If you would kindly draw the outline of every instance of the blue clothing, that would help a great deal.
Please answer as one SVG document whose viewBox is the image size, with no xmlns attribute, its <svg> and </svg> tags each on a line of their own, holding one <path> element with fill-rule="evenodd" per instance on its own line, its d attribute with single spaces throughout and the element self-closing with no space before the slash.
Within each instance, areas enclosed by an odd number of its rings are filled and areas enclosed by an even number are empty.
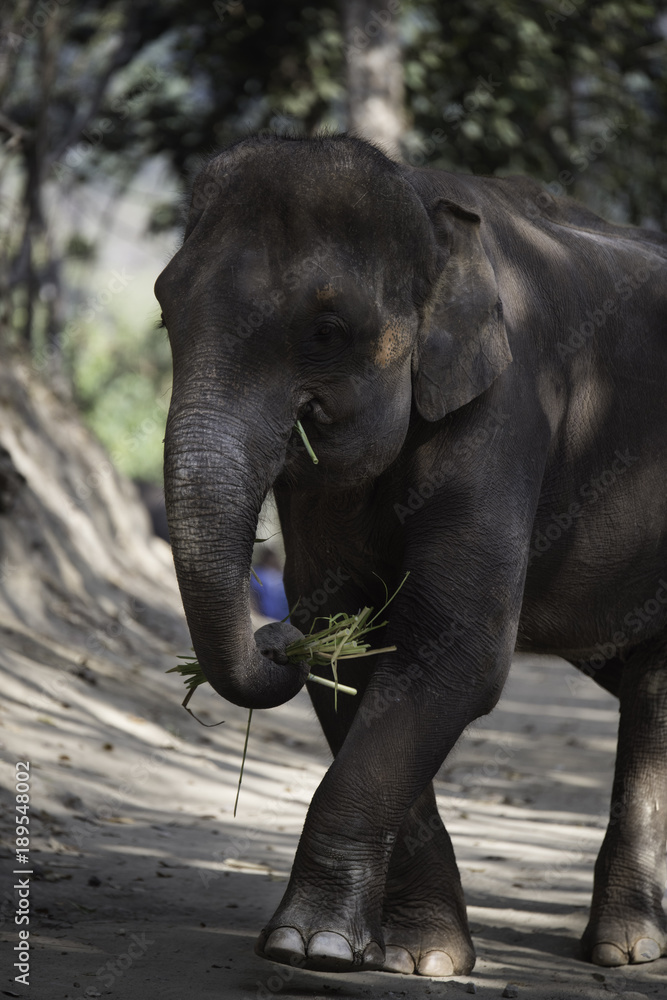
<svg viewBox="0 0 667 1000">
<path fill-rule="evenodd" d="M 276 620 L 281 620 L 289 614 L 289 608 L 284 588 L 282 573 L 276 568 L 256 566 L 256 571 L 261 581 L 261 587 L 252 574 L 250 581 L 251 590 L 257 600 L 258 610 L 266 617 Z"/>
</svg>

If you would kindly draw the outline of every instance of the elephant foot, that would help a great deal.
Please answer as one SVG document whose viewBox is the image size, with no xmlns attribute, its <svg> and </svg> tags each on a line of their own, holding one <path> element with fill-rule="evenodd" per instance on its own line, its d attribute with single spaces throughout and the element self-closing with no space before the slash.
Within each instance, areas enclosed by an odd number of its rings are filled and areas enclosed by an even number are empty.
<svg viewBox="0 0 667 1000">
<path fill-rule="evenodd" d="M 412 951 L 398 945 L 387 945 L 386 950 L 386 955 L 382 971 L 406 974 L 415 974 L 433 977 L 446 977 L 465 973 L 470 970 L 462 968 L 458 971 L 452 958 L 446 951 L 435 950 L 424 953 L 414 948 Z"/>
<path fill-rule="evenodd" d="M 328 972 L 379 971 L 434 977 L 465 975 L 475 966 L 475 954 L 467 923 L 465 902 L 451 841 L 438 814 L 433 789 L 430 783 L 406 816 L 397 833 L 387 868 L 383 870 L 382 859 L 376 860 L 366 844 L 366 856 L 362 861 L 358 847 L 352 861 L 343 866 L 340 851 L 333 869 L 330 845 L 337 839 L 334 833 L 304 830 L 290 880 L 281 904 L 257 940 L 256 953 L 265 959 L 303 969 Z"/>
<path fill-rule="evenodd" d="M 437 906 L 417 905 L 413 899 L 409 904 L 385 905 L 385 921 L 383 929 L 385 944 L 385 958 L 382 971 L 436 977 L 444 977 L 469 974 L 475 965 L 475 954 L 465 918 L 461 921 L 455 907 L 445 903 Z"/>
<path fill-rule="evenodd" d="M 347 935 L 334 931 L 320 931 L 307 935 L 295 927 L 283 925 L 272 928 L 268 926 L 259 936 L 255 948 L 258 955 L 271 961 L 309 970 L 342 973 L 356 971 L 369 971 L 381 969 L 384 958 L 383 948 L 372 940 L 363 947 L 353 945 Z"/>
<path fill-rule="evenodd" d="M 582 937 L 582 947 L 585 958 L 600 966 L 613 967 L 654 961 L 667 954 L 667 920 L 662 916 L 656 920 L 648 920 L 644 917 L 638 917 L 634 920 L 628 919 L 601 919 L 597 921 L 591 919 Z"/>
<path fill-rule="evenodd" d="M 429 786 L 406 818 L 399 833 L 386 880 L 382 922 L 385 947 L 384 971 L 435 977 L 443 977 L 468 974 L 475 965 L 475 954 L 468 926 L 463 891 L 451 841 L 438 815 L 432 786 Z"/>
</svg>

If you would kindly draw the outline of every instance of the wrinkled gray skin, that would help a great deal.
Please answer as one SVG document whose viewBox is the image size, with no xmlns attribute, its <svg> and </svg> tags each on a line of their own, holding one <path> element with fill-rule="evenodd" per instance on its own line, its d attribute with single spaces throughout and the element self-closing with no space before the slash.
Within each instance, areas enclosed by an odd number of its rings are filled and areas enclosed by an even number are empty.
<svg viewBox="0 0 667 1000">
<path fill-rule="evenodd" d="M 493 708 L 502 690 L 514 649 L 558 653 L 620 698 L 620 731 L 610 824 L 597 862 L 591 916 L 583 940 L 584 955 L 601 966 L 649 961 L 665 953 L 667 927 L 662 907 L 667 803 L 666 547 L 667 246 L 660 234 L 612 226 L 570 201 L 550 198 L 530 181 L 463 176 L 396 165 L 371 146 L 346 136 L 311 140 L 249 138 L 212 160 L 196 181 L 184 244 L 156 282 L 174 357 L 174 389 L 166 436 L 165 485 L 175 564 L 196 654 L 212 687 L 237 705 L 259 708 L 282 704 L 299 690 L 307 672 L 285 663 L 284 650 L 296 631 L 287 625 L 252 634 L 248 601 L 250 561 L 260 505 L 274 487 L 287 549 L 286 584 L 295 626 L 307 632 L 313 616 L 374 606 L 410 571 L 376 645 L 396 644 L 397 652 L 341 665 L 341 679 L 361 688 L 358 699 L 340 696 L 337 715 L 330 692 L 318 686 L 310 695 L 336 758 L 312 800 L 285 897 L 258 940 L 257 951 L 268 959 L 326 971 L 371 968 L 435 975 L 467 974 L 475 961 L 451 841 L 437 813 L 431 780 L 467 725 Z M 292 429 L 300 416 L 320 462 L 314 467 Z"/>
</svg>

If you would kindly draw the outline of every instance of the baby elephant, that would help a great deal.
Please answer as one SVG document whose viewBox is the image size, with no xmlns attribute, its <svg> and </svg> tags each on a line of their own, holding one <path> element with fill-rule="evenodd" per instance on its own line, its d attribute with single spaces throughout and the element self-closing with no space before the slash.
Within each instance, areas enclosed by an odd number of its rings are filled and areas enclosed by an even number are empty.
<svg viewBox="0 0 667 1000">
<path fill-rule="evenodd" d="M 174 383 L 165 447 L 165 489 L 176 570 L 196 654 L 207 679 L 224 698 L 251 709 L 279 705 L 296 695 L 308 672 L 285 661 L 285 647 L 318 616 L 380 606 L 410 570 L 375 645 L 397 647 L 377 657 L 339 663 L 339 679 L 360 689 L 358 698 L 339 696 L 316 686 L 309 692 L 335 758 L 310 806 L 285 897 L 258 940 L 257 951 L 269 960 L 329 971 L 372 969 L 437 976 L 468 973 L 475 961 L 451 839 L 437 813 L 432 780 L 466 726 L 495 707 L 515 649 L 558 654 L 585 671 L 620 700 L 620 726 L 610 822 L 596 866 L 591 916 L 583 938 L 584 955 L 603 967 L 650 961 L 666 951 L 667 924 L 661 901 L 666 878 L 667 768 L 667 238 L 655 232 L 612 225 L 568 199 L 554 198 L 526 179 L 465 176 L 397 164 L 371 145 L 346 135 L 301 140 L 262 136 L 244 139 L 211 161 L 196 179 L 184 242 L 155 285 L 173 351 Z M 273 488 L 287 551 L 285 583 L 293 620 L 253 637 L 249 608 L 250 562 L 260 506 Z M 315 466 L 294 429 L 299 419 L 319 461 Z M 433 834 L 418 851 L 411 849 L 425 825 Z"/>
</svg>

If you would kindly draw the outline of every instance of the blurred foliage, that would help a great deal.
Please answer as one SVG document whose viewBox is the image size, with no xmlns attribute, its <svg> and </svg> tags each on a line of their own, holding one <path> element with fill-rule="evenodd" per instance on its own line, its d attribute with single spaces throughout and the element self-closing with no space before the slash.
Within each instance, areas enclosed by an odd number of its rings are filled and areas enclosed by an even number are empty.
<svg viewBox="0 0 667 1000">
<path fill-rule="evenodd" d="M 416 165 L 431 164 L 478 173 L 527 173 L 554 185 L 564 172 L 572 175 L 562 187 L 594 208 L 635 224 L 649 219 L 664 226 L 667 213 L 667 17 L 657 3 L 587 3 L 582 0 L 455 0 L 402 3 L 400 19 L 405 48 L 407 105 L 412 124 L 405 137 L 405 157 Z M 200 0 L 168 0 L 158 6 L 133 4 L 140 39 L 134 59 L 117 71 L 98 112 L 111 126 L 80 164 L 69 153 L 75 181 L 101 169 L 115 177 L 135 173 L 151 154 L 167 155 L 176 173 L 186 181 L 207 155 L 247 132 L 262 129 L 309 134 L 320 128 L 345 128 L 345 59 L 339 6 L 305 6 L 296 2 L 207 3 Z M 95 34 L 78 36 L 86 55 L 104 42 L 115 23 L 118 32 L 126 3 L 104 4 L 104 15 L 93 17 L 84 2 L 72 21 L 95 24 Z M 156 204 L 150 225 L 154 232 L 174 225 L 179 205 Z M 72 111 L 72 86 L 61 93 L 59 112 L 64 121 Z"/>
<path fill-rule="evenodd" d="M 116 314 L 112 331 L 97 320 L 84 321 L 68 339 L 65 349 L 66 359 L 73 376 L 75 400 L 88 423 L 106 447 L 120 471 L 131 477 L 156 482 L 162 481 L 162 443 L 171 389 L 171 354 L 164 329 L 148 328 L 138 338 L 136 326 L 129 317 Z"/>
<path fill-rule="evenodd" d="M 667 17 L 660 3 L 589 3 L 579 0 L 489 2 L 482 0 L 415 3 L 407 23 L 406 73 L 414 127 L 407 139 L 408 159 L 478 173 L 526 173 L 553 185 L 554 192 L 572 194 L 594 209 L 622 221 L 665 225 L 667 218 Z"/>
<path fill-rule="evenodd" d="M 63 362 L 90 422 L 108 444 L 128 436 L 136 444 L 125 468 L 135 472 L 134 457 L 160 475 L 151 447 L 139 448 L 136 428 L 149 419 L 166 388 L 168 352 L 148 321 L 109 313 L 112 321 L 83 324 L 75 337 L 62 338 L 68 319 L 80 307 L 81 291 L 113 217 L 101 211 L 97 230 L 66 217 L 58 209 L 75 193 L 95 188 L 110 205 L 118 202 L 152 161 L 167 164 L 182 194 L 155 189 L 144 205 L 148 234 L 167 233 L 180 224 L 188 182 L 204 158 L 237 137 L 256 130 L 309 134 L 321 128 L 346 127 L 346 56 L 341 17 L 345 1 L 306 6 L 293 0 L 161 0 L 77 0 L 76 4 L 19 0 L 0 9 L 0 164 L 0 344 L 20 343 Z M 404 49 L 407 114 L 404 155 L 407 162 L 484 173 L 527 173 L 619 220 L 667 225 L 667 15 L 658 3 L 562 0 L 403 0 L 397 15 Z M 359 35 L 363 47 L 374 31 L 369 21 Z M 377 1 L 378 16 L 391 16 L 382 0 Z"/>
</svg>

